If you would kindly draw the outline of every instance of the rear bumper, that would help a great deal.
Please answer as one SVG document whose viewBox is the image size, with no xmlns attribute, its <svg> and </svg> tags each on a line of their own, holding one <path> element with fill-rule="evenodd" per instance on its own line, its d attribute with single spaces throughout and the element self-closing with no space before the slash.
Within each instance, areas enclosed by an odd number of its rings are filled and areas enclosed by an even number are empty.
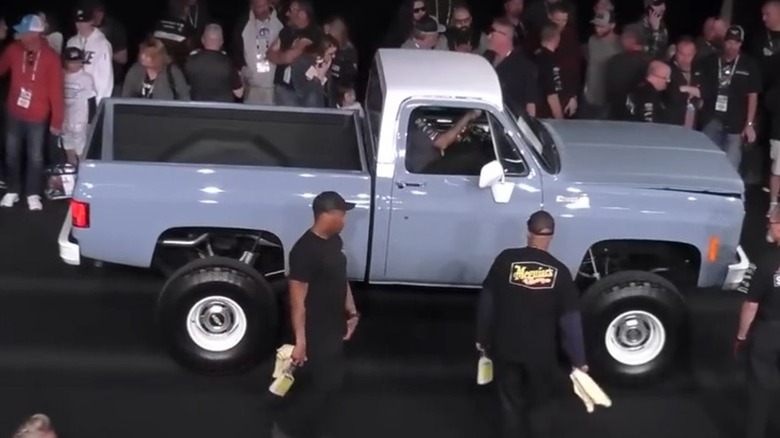
<svg viewBox="0 0 780 438">
<path fill-rule="evenodd" d="M 750 266 L 750 262 L 746 254 L 742 248 L 738 245 L 737 250 L 737 262 L 728 266 L 728 272 L 723 285 L 723 290 L 736 290 L 739 286 L 744 278 Z"/>
<path fill-rule="evenodd" d="M 71 217 L 71 213 L 69 209 L 64 221 L 60 232 L 58 238 L 59 253 L 60 257 L 66 264 L 76 266 L 81 265 L 80 252 L 80 248 L 78 244 L 71 241 L 70 239 L 70 235 L 72 228 Z"/>
</svg>

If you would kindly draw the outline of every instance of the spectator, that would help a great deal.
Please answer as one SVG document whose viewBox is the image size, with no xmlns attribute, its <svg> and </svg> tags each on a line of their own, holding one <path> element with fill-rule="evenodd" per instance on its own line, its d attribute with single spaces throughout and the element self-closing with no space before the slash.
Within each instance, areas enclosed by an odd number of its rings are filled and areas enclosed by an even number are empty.
<svg viewBox="0 0 780 438">
<path fill-rule="evenodd" d="M 766 87 L 772 87 L 780 74 L 780 0 L 769 0 L 764 5 L 762 9 L 762 17 L 765 27 L 763 30 L 756 32 L 752 52 L 753 57 L 759 61 Z"/>
<path fill-rule="evenodd" d="M 195 29 L 191 26 L 187 20 L 188 14 L 188 4 L 189 0 L 168 0 L 168 10 L 161 20 L 156 23 L 153 36 L 159 40 L 165 45 L 166 51 L 171 60 L 179 66 L 183 66 L 189 53 L 192 51 L 193 45 L 192 41 L 195 34 Z"/>
<path fill-rule="evenodd" d="M 651 59 L 643 50 L 645 42 L 644 30 L 639 24 L 626 26 L 621 35 L 621 44 L 624 51 L 614 56 L 607 61 L 604 70 L 606 76 L 605 85 L 606 102 L 609 108 L 609 119 L 624 119 L 625 103 L 628 93 L 636 87 L 645 77 L 649 63 Z"/>
<path fill-rule="evenodd" d="M 645 52 L 655 59 L 660 59 L 666 56 L 669 37 L 667 28 L 664 17 L 666 10 L 666 4 L 665 0 L 645 0 L 645 12 L 639 24 L 643 30 L 645 44 L 643 48 Z"/>
<path fill-rule="evenodd" d="M 350 39 L 348 30 L 346 24 L 342 18 L 338 17 L 333 17 L 325 21 L 324 26 L 324 30 L 326 34 L 332 36 L 338 43 L 338 49 L 332 62 L 330 73 L 330 79 L 328 83 L 328 100 L 329 106 L 335 107 L 339 100 L 339 88 L 350 88 L 356 82 L 358 74 L 358 66 L 357 51 Z"/>
<path fill-rule="evenodd" d="M 448 50 L 448 46 L 446 38 L 443 34 L 446 32 L 446 28 L 438 18 L 430 14 L 430 10 L 426 4 L 426 2 L 422 0 L 415 0 L 413 4 L 413 16 L 412 14 L 413 22 L 413 29 L 417 27 L 422 23 L 432 20 L 437 24 L 440 36 L 437 41 L 436 49 L 441 50 Z M 438 1 L 436 0 L 427 0 L 430 1 Z M 401 47 L 404 48 L 403 44 Z M 407 44 L 409 40 L 407 39 Z"/>
<path fill-rule="evenodd" d="M 415 0 L 403 0 L 396 17 L 383 41 L 382 47 L 398 48 L 411 36 L 413 29 L 414 17 L 413 19 Z M 417 14 L 424 14 L 426 8 L 424 7 Z"/>
<path fill-rule="evenodd" d="M 645 80 L 641 83 L 631 92 L 628 95 L 625 103 L 626 107 L 626 120 L 630 121 L 652 123 L 666 123 L 668 120 L 668 113 L 663 93 L 667 88 L 670 81 L 671 69 L 665 62 L 655 60 L 650 63 Z"/>
<path fill-rule="evenodd" d="M 205 27 L 202 39 L 203 49 L 198 49 L 189 56 L 185 66 L 185 72 L 190 84 L 190 92 L 192 100 L 201 101 L 223 102 L 230 103 L 243 96 L 244 90 L 242 79 L 238 71 L 228 55 L 222 51 L 224 40 L 222 28 L 217 24 L 209 24 Z"/>
<path fill-rule="evenodd" d="M 429 15 L 436 19 L 438 23 L 448 23 L 451 19 L 451 15 L 453 11 L 453 0 L 425 0 L 424 4 Z"/>
<path fill-rule="evenodd" d="M 77 34 L 68 40 L 67 47 L 76 47 L 84 52 L 84 70 L 92 76 L 97 90 L 97 102 L 112 95 L 114 86 L 113 67 L 113 51 L 110 44 L 103 33 L 94 26 L 90 10 L 86 9 L 77 9 L 75 16 Z"/>
<path fill-rule="evenodd" d="M 212 22 L 207 2 L 203 0 L 185 0 L 184 6 L 185 12 L 185 21 L 187 22 L 188 26 L 195 34 L 200 35 L 204 33 L 206 25 Z"/>
<path fill-rule="evenodd" d="M 93 78 L 84 69 L 84 52 L 76 47 L 67 47 L 64 53 L 65 72 L 64 79 L 64 98 L 65 106 L 62 139 L 62 144 L 70 164 L 78 164 L 78 158 L 82 153 L 87 141 L 87 128 L 96 111 L 97 99 L 97 92 Z"/>
<path fill-rule="evenodd" d="M 702 35 L 696 42 L 696 61 L 700 60 L 712 55 L 721 53 L 724 37 L 728 26 L 724 20 L 718 17 L 710 17 L 705 22 L 703 26 Z"/>
<path fill-rule="evenodd" d="M 562 119 L 571 112 L 564 95 L 564 89 L 561 74 L 561 69 L 555 54 L 561 39 L 559 26 L 549 23 L 541 28 L 541 47 L 536 51 L 535 56 L 539 74 L 539 88 L 542 94 L 537 103 L 537 118 L 549 118 Z"/>
<path fill-rule="evenodd" d="M 456 46 L 463 48 L 466 44 L 465 40 L 458 44 L 453 43 L 452 39 L 456 37 L 462 39 L 465 35 L 469 35 L 468 45 L 473 53 L 483 54 L 488 48 L 488 40 L 487 35 L 477 29 L 474 25 L 472 15 L 466 3 L 458 3 L 454 8 L 452 12 L 448 30 L 446 34 L 449 47 L 450 50 L 456 50 Z"/>
<path fill-rule="evenodd" d="M 504 17 L 512 24 L 514 28 L 512 32 L 514 36 L 513 43 L 514 46 L 520 46 L 526 39 L 529 32 L 523 20 L 524 4 L 524 0 L 504 0 L 503 5 L 504 13 Z"/>
<path fill-rule="evenodd" d="M 317 44 L 309 46 L 302 56 L 296 59 L 291 66 L 291 76 L 290 83 L 295 96 L 295 106 L 315 108 L 325 107 L 325 86 L 328 80 L 331 65 L 338 49 L 338 41 L 329 35 L 325 35 Z"/>
<path fill-rule="evenodd" d="M 140 45 L 138 61 L 128 71 L 122 89 L 122 97 L 132 97 L 159 100 L 190 100 L 190 92 L 189 87 L 181 70 L 176 64 L 171 61 L 162 42 L 155 38 L 149 37 Z"/>
<path fill-rule="evenodd" d="M 357 110 L 361 117 L 364 115 L 363 110 L 361 106 L 357 101 L 356 94 L 354 88 L 350 87 L 341 87 L 338 92 L 338 99 L 336 107 L 342 109 Z"/>
<path fill-rule="evenodd" d="M 58 438 L 55 431 L 48 416 L 41 414 L 35 414 L 27 419 L 27 420 L 18 427 L 14 434 L 13 438 Z"/>
<path fill-rule="evenodd" d="M 556 50 L 554 51 L 555 63 L 560 69 L 560 78 L 562 82 L 563 90 L 560 96 L 565 115 L 572 118 L 576 112 L 578 104 L 577 97 L 581 91 L 582 49 L 574 29 L 569 24 L 569 12 L 564 2 L 560 1 L 548 6 L 549 14 L 549 23 L 554 24 L 558 29 L 560 37 Z M 532 43 L 531 38 L 527 42 Z M 535 36 L 539 38 L 540 34 Z"/>
<path fill-rule="evenodd" d="M 38 15 L 25 15 L 15 29 L 17 41 L 10 44 L 0 57 L 0 77 L 10 72 L 10 85 L 7 103 L 6 146 L 6 161 L 8 176 L 8 190 L 0 202 L 0 207 L 11 207 L 19 201 L 19 195 L 22 191 L 22 152 L 27 151 L 25 188 L 29 210 L 41 210 L 42 174 L 44 148 L 47 136 L 47 122 L 51 134 L 57 135 L 61 133 L 63 118 L 63 76 L 59 57 L 43 38 L 44 24 Z"/>
<path fill-rule="evenodd" d="M 768 212 L 768 217 L 777 207 L 777 201 L 780 194 L 780 82 L 775 82 L 773 88 L 767 92 L 764 100 L 770 115 L 770 126 L 771 130 L 770 135 L 770 145 L 771 171 L 769 179 L 770 204 Z"/>
<path fill-rule="evenodd" d="M 233 50 L 237 65 L 241 66 L 242 77 L 246 85 L 244 96 L 246 103 L 255 104 L 274 105 L 274 79 L 277 67 L 267 56 L 271 46 L 276 40 L 284 27 L 277 15 L 277 10 L 272 7 L 269 0 L 251 0 L 249 13 L 241 16 L 234 27 Z"/>
<path fill-rule="evenodd" d="M 550 16 L 553 11 L 553 7 L 561 9 L 567 13 L 568 17 L 567 23 L 571 28 L 575 37 L 578 36 L 576 27 L 577 19 L 576 8 L 574 4 L 567 0 L 536 0 L 530 2 L 524 9 L 522 18 L 529 33 L 538 39 L 542 27 L 550 20 Z M 538 47 L 529 47 L 530 50 L 534 50 Z"/>
<path fill-rule="evenodd" d="M 600 13 L 608 12 L 614 15 L 614 11 L 615 9 L 614 4 L 612 0 L 597 0 L 594 6 L 593 10 L 596 15 Z"/>
<path fill-rule="evenodd" d="M 739 170 L 742 159 L 742 150 L 743 142 L 752 143 L 757 139 L 754 124 L 756 115 L 758 96 L 762 88 L 762 83 L 759 66 L 753 58 L 740 52 L 744 38 L 744 30 L 739 26 L 730 26 L 724 40 L 723 55 L 703 60 L 700 67 L 701 94 L 704 101 L 701 116 L 704 133 L 723 150 L 734 167 Z"/>
<path fill-rule="evenodd" d="M 101 31 L 108 40 L 111 45 L 113 53 L 112 58 L 113 62 L 114 82 L 116 94 L 119 94 L 120 86 L 122 83 L 128 61 L 127 40 L 127 33 L 123 25 L 106 12 L 105 5 L 99 1 L 92 5 L 93 26 Z"/>
<path fill-rule="evenodd" d="M 677 43 L 675 54 L 670 65 L 671 71 L 671 80 L 666 92 L 668 123 L 684 126 L 693 130 L 695 126 L 697 109 L 701 106 L 701 95 L 698 85 L 699 78 L 693 73 L 693 62 L 696 56 L 696 44 L 692 38 L 683 38 Z"/>
<path fill-rule="evenodd" d="M 522 50 L 514 50 L 513 44 L 515 27 L 513 23 L 503 16 L 493 21 L 488 39 L 489 49 L 485 52 L 485 56 L 495 67 L 504 98 L 516 112 L 526 111 L 530 116 L 535 116 L 537 112 L 538 76 L 537 68 Z"/>
<path fill-rule="evenodd" d="M 290 65 L 301 56 L 308 46 L 319 44 L 320 39 L 322 39 L 323 32 L 316 25 L 314 21 L 314 10 L 312 4 L 307 0 L 294 0 L 290 5 L 287 14 L 290 21 L 288 26 L 281 30 L 278 37 L 267 53 L 269 61 L 277 65 L 274 78 L 275 92 L 275 104 L 286 106 L 294 106 L 299 102 L 290 82 Z"/>
<path fill-rule="evenodd" d="M 37 14 L 44 24 L 45 29 L 44 34 L 47 41 L 54 51 L 59 54 L 62 52 L 64 40 L 63 34 L 59 31 L 58 27 L 54 21 L 54 16 L 43 12 L 39 12 Z"/>
<path fill-rule="evenodd" d="M 606 77 L 605 70 L 607 61 L 612 57 L 621 52 L 620 41 L 614 30 L 615 26 L 614 15 L 607 10 L 597 13 L 595 17 L 591 22 L 594 27 L 594 34 L 589 38 L 587 46 L 587 66 L 584 91 L 584 100 L 581 110 L 581 117 L 589 119 L 605 119 L 609 116 L 606 101 L 605 81 Z"/>
<path fill-rule="evenodd" d="M 407 49 L 420 49 L 427 50 L 440 49 L 441 36 L 446 30 L 443 25 L 438 24 L 433 17 L 427 16 L 414 23 L 414 30 L 411 37 L 400 47 Z"/>
</svg>

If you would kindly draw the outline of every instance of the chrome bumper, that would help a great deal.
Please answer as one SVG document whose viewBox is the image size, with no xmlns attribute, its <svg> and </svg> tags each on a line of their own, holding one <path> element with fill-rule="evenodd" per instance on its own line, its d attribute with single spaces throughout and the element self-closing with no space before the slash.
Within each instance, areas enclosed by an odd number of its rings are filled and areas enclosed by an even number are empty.
<svg viewBox="0 0 780 438">
<path fill-rule="evenodd" d="M 728 266 L 728 272 L 723 287 L 724 290 L 736 290 L 743 280 L 750 266 L 750 262 L 746 254 L 742 248 L 738 245 L 737 250 L 737 262 Z"/>
<path fill-rule="evenodd" d="M 72 228 L 71 217 L 71 212 L 69 208 L 58 237 L 59 254 L 61 258 L 66 264 L 76 266 L 80 265 L 80 250 L 79 245 L 70 241 L 69 239 Z"/>
</svg>

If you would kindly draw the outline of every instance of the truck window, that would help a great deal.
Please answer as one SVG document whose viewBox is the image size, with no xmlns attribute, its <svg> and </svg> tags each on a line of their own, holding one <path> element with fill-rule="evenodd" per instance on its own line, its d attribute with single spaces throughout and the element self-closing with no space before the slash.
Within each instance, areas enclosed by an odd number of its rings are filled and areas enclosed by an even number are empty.
<svg viewBox="0 0 780 438">
<path fill-rule="evenodd" d="M 102 157 L 103 136 L 104 116 L 105 113 L 102 111 L 98 113 L 97 118 L 94 123 L 92 136 L 86 154 L 86 158 L 89 160 L 100 160 Z"/>
<path fill-rule="evenodd" d="M 365 107 L 366 111 L 366 117 L 374 151 L 374 156 L 376 156 L 376 150 L 379 139 L 379 132 L 381 124 L 381 116 L 383 111 L 384 99 L 384 94 L 381 85 L 376 61 L 375 60 L 370 71 L 367 86 Z"/>
<path fill-rule="evenodd" d="M 463 108 L 447 107 L 426 107 L 417 108 L 412 112 L 409 122 L 406 149 L 405 166 L 410 173 L 452 175 L 478 176 L 484 165 L 498 158 L 503 164 L 508 174 L 525 175 L 528 169 L 514 143 L 502 126 L 492 115 L 481 113 L 476 117 L 476 111 Z M 491 127 L 497 127 L 496 132 L 492 132 Z"/>
</svg>

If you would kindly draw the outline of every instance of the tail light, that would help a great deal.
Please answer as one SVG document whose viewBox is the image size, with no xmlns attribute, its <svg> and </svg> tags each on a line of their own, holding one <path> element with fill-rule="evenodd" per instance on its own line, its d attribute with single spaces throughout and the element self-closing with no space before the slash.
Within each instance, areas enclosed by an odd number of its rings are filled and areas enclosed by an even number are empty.
<svg viewBox="0 0 780 438">
<path fill-rule="evenodd" d="M 84 202 L 77 201 L 72 199 L 70 204 L 71 210 L 71 218 L 73 227 L 78 228 L 89 228 L 90 224 L 90 219 L 89 204 Z"/>
</svg>

